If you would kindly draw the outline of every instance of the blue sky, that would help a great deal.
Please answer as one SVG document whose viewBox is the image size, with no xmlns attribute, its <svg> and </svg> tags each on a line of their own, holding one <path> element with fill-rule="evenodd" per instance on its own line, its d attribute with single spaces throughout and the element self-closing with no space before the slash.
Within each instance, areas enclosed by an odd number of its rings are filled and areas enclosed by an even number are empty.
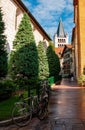
<svg viewBox="0 0 85 130">
<path fill-rule="evenodd" d="M 53 40 L 53 36 L 55 32 L 56 33 L 58 25 L 60 18 L 62 19 L 63 25 L 66 33 L 68 33 L 69 37 L 69 42 L 71 41 L 72 29 L 74 25 L 73 22 L 73 0 L 22 0 L 22 1 L 26 6 L 35 18 L 43 28 L 46 31 L 47 35 L 48 33 Z"/>
</svg>

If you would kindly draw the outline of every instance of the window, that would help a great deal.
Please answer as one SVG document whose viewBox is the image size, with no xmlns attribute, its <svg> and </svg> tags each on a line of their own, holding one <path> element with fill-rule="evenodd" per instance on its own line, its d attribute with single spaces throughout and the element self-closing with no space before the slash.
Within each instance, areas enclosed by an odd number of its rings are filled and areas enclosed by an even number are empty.
<svg viewBox="0 0 85 130">
<path fill-rule="evenodd" d="M 58 39 L 59 44 L 60 43 L 60 39 Z"/>
</svg>

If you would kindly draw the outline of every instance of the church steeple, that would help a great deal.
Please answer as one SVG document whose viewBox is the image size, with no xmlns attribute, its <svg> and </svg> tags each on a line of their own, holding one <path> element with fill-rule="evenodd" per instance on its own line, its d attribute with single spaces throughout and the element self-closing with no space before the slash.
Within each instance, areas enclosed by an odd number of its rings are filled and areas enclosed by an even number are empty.
<svg viewBox="0 0 85 130">
<path fill-rule="evenodd" d="M 61 47 L 65 45 L 68 44 L 68 34 L 65 33 L 63 25 L 61 18 L 58 25 L 57 31 L 54 35 L 54 41 L 55 47 L 58 47 L 56 48 Z"/>
<path fill-rule="evenodd" d="M 58 37 L 65 37 L 65 34 L 63 24 L 61 18 L 60 21 L 58 25 L 57 34 Z"/>
</svg>

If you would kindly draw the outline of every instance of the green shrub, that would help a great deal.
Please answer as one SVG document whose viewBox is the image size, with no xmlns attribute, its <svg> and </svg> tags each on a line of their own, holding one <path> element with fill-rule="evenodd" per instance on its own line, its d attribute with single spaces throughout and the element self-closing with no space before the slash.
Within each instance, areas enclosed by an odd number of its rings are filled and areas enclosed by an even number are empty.
<svg viewBox="0 0 85 130">
<path fill-rule="evenodd" d="M 52 76 L 48 78 L 49 85 L 55 84 L 54 83 L 54 77 Z"/>
<path fill-rule="evenodd" d="M 82 86 L 85 86 L 85 75 L 83 74 L 81 74 L 78 78 L 78 84 Z"/>
<path fill-rule="evenodd" d="M 48 59 L 49 71 L 50 75 L 49 73 L 50 78 L 51 76 L 56 77 L 56 75 L 59 76 L 60 71 L 61 71 L 59 58 L 57 54 L 56 55 L 55 51 L 53 47 L 53 43 L 50 42 L 49 44 L 50 44 L 47 49 L 47 55 Z"/>
<path fill-rule="evenodd" d="M 39 66 L 39 70 L 38 74 L 40 82 L 42 80 L 43 80 L 47 79 L 49 76 L 49 68 L 48 61 L 45 49 L 43 43 L 40 41 L 37 48 L 38 52 L 38 58 Z"/>
<path fill-rule="evenodd" d="M 6 77 L 8 70 L 8 56 L 6 46 L 6 42 L 7 44 L 6 40 L 6 36 L 4 35 L 5 29 L 5 24 L 3 20 L 3 16 L 1 8 L 0 9 L 0 79 L 3 79 L 1 78 Z"/>
<path fill-rule="evenodd" d="M 32 86 L 36 85 L 36 83 L 38 79 L 38 55 L 37 48 L 34 37 L 30 21 L 30 19 L 27 14 L 24 14 L 20 24 L 17 32 L 13 43 L 13 47 L 15 51 L 12 51 L 10 56 L 9 65 L 9 75 L 11 75 L 11 78 L 18 84 L 21 89 L 29 88 L 30 90 L 31 86 Z"/>
<path fill-rule="evenodd" d="M 8 98 L 12 95 L 13 91 L 14 93 L 16 89 L 16 86 L 12 80 L 3 80 L 5 81 L 0 81 L 0 101 L 3 100 L 7 99 Z"/>
<path fill-rule="evenodd" d="M 85 76 L 85 66 L 84 64 L 83 73 Z"/>
<path fill-rule="evenodd" d="M 60 84 L 62 80 L 62 75 L 56 75 L 54 78 L 55 85 L 56 84 Z"/>
</svg>

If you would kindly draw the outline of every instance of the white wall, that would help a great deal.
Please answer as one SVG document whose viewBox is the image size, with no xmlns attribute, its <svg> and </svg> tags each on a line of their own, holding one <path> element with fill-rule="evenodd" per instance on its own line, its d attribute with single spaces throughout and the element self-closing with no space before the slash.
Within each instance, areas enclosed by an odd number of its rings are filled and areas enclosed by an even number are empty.
<svg viewBox="0 0 85 130">
<path fill-rule="evenodd" d="M 5 34 L 7 37 L 7 49 L 9 53 L 10 53 L 10 52 L 13 48 L 13 43 L 15 36 L 18 26 L 19 25 L 21 20 L 23 16 L 23 12 L 16 4 L 13 0 L 0 0 L 0 6 L 2 9 L 3 15 L 3 19 L 5 23 Z M 37 45 L 39 42 L 39 41 L 43 41 L 46 42 L 47 46 L 48 44 L 48 42 L 42 34 L 40 29 L 40 32 L 38 27 L 37 29 L 37 26 L 33 25 L 33 22 L 32 24 L 32 28 L 36 28 L 32 30 L 34 31 L 33 32 L 35 39 Z M 16 13 L 17 9 L 19 13 L 17 17 L 17 29 L 16 26 Z"/>
</svg>

